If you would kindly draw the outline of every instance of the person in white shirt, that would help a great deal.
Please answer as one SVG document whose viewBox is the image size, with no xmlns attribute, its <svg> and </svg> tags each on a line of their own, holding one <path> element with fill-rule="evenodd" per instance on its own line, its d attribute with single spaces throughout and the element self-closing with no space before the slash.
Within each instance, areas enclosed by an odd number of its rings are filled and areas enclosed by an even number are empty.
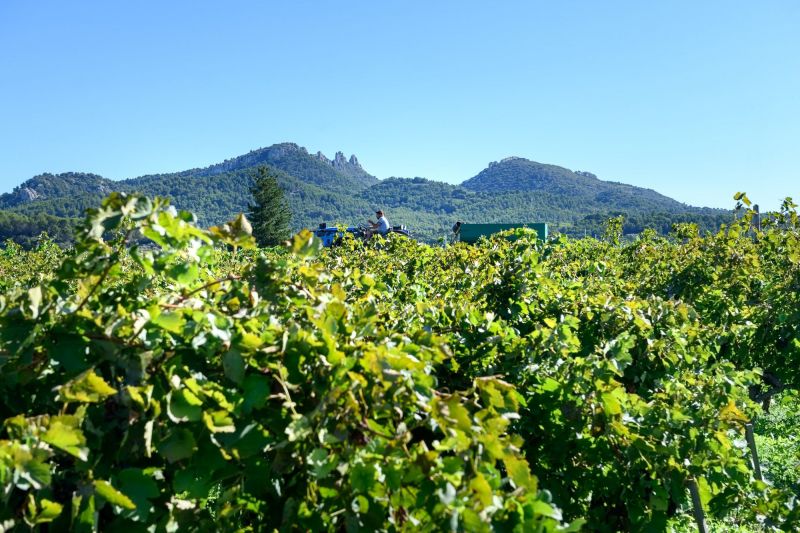
<svg viewBox="0 0 800 533">
<path fill-rule="evenodd" d="M 368 220 L 370 227 L 367 237 L 371 237 L 375 233 L 386 235 L 391 227 L 389 223 L 382 210 L 377 210 L 375 214 L 378 218 L 376 223 L 371 220 Z"/>
</svg>

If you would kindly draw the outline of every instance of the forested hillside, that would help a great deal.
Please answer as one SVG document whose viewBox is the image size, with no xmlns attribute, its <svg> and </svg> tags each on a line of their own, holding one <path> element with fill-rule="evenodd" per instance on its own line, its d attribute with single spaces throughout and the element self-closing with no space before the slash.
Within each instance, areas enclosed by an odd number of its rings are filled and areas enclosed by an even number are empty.
<svg viewBox="0 0 800 533">
<path fill-rule="evenodd" d="M 596 234 L 602 231 L 602 222 L 612 216 L 625 215 L 625 233 L 638 233 L 648 227 L 665 234 L 675 222 L 695 222 L 704 230 L 714 230 L 732 218 L 724 210 L 690 207 L 647 189 L 597 179 L 594 175 L 513 157 L 494 163 L 459 186 L 422 178 L 378 180 L 363 169 L 354 155 L 347 160 L 340 151 L 332 161 L 320 153 L 312 154 L 294 143 L 284 143 L 254 151 L 209 167 L 115 181 L 86 173 L 44 174 L 30 179 L 10 193 L 0 195 L 0 206 L 6 224 L 0 224 L 0 238 L 14 238 L 19 242 L 29 243 L 31 234 L 46 231 L 61 240 L 66 234 L 56 226 L 72 224 L 111 191 L 131 192 L 168 197 L 179 207 L 193 212 L 202 226 L 219 224 L 248 209 L 254 169 L 263 165 L 275 173 L 288 198 L 293 214 L 292 229 L 315 227 L 321 222 L 350 225 L 364 222 L 378 208 L 385 208 L 391 223 L 408 225 L 421 240 L 432 242 L 448 236 L 449 229 L 456 220 L 471 222 L 548 222 L 553 230 L 573 235 Z"/>
</svg>

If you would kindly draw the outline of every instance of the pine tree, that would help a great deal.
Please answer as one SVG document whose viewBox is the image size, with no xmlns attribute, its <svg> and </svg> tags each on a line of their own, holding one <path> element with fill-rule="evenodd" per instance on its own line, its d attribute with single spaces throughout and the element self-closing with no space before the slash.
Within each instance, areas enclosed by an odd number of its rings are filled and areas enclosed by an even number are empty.
<svg viewBox="0 0 800 533">
<path fill-rule="evenodd" d="M 254 201 L 249 207 L 248 217 L 253 227 L 253 235 L 260 246 L 275 246 L 290 238 L 290 230 L 291 212 L 283 190 L 279 186 L 276 176 L 265 167 L 260 167 L 256 170 L 255 181 L 251 189 Z"/>
</svg>

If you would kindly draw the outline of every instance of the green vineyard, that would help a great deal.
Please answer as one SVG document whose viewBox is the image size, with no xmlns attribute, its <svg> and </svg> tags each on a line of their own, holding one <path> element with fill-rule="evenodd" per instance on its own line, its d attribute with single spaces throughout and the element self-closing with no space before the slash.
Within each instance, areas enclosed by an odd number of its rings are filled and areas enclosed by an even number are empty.
<svg viewBox="0 0 800 533">
<path fill-rule="evenodd" d="M 341 245 L 326 250 L 308 231 L 297 234 L 285 248 L 257 249 L 245 217 L 206 231 L 162 200 L 114 193 L 79 226 L 73 249 L 62 249 L 44 238 L 29 252 L 9 242 L 0 257 L 0 531 L 590 531 L 797 530 L 800 526 L 797 390 L 800 385 L 800 223 L 791 201 L 756 225 L 747 198 L 739 194 L 738 218 L 715 234 L 702 234 L 691 224 L 677 225 L 667 237 L 646 230 L 635 241 L 621 241 L 621 220 L 610 220 L 604 239 L 537 238 L 535 230 L 520 228 L 475 243 L 433 247 L 393 235 L 364 242 L 346 237 Z"/>
</svg>

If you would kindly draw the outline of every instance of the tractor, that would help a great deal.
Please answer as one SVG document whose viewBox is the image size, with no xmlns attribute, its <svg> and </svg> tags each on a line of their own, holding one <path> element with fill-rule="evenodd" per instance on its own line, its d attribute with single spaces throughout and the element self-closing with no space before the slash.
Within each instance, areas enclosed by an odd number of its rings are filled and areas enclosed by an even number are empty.
<svg viewBox="0 0 800 533">
<path fill-rule="evenodd" d="M 368 226 L 362 224 L 357 226 L 351 226 L 342 231 L 335 227 L 328 227 L 326 223 L 322 223 L 312 232 L 315 236 L 321 239 L 324 247 L 329 247 L 337 245 L 343 237 L 345 232 L 351 234 L 356 238 L 366 241 L 369 234 L 368 230 Z M 390 228 L 388 232 L 402 235 L 406 237 L 414 238 L 405 225 L 397 225 Z"/>
</svg>

